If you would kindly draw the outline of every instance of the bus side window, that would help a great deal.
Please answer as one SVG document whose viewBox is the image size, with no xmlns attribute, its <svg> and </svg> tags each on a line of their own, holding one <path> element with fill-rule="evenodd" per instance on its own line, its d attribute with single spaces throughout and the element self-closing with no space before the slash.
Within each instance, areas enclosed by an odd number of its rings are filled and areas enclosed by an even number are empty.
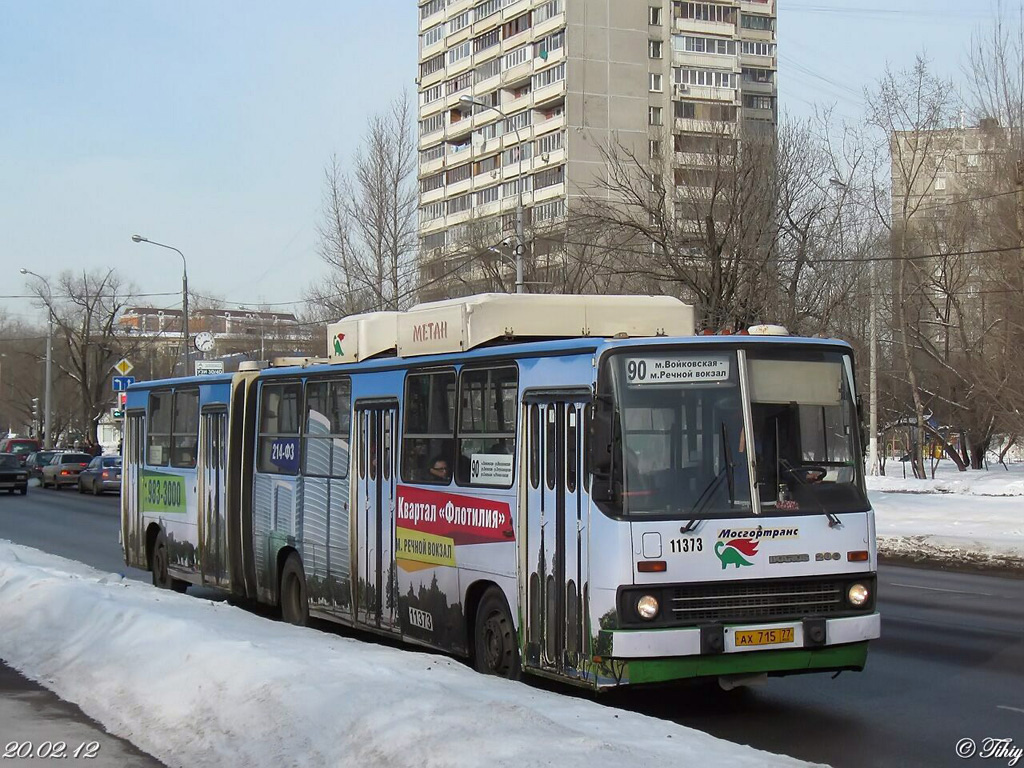
<svg viewBox="0 0 1024 768">
<path fill-rule="evenodd" d="M 401 450 L 402 465 L 401 476 L 405 482 L 429 483 L 446 485 L 451 482 L 450 469 L 454 463 L 455 445 L 455 412 L 456 378 L 454 370 L 446 370 L 411 373 L 406 377 L 404 419 Z M 448 479 L 442 479 L 441 475 L 429 472 L 435 461 L 439 467 L 442 462 L 448 467 Z"/>
<path fill-rule="evenodd" d="M 529 426 L 529 463 L 530 484 L 532 488 L 537 489 L 540 482 L 541 446 L 540 407 L 535 403 L 530 405 Z"/>
</svg>

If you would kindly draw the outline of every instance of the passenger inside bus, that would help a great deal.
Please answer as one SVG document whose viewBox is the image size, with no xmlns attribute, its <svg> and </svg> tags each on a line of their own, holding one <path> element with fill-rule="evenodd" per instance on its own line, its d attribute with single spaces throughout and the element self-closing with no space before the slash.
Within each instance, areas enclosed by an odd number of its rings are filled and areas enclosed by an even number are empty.
<svg viewBox="0 0 1024 768">
<path fill-rule="evenodd" d="M 442 456 L 438 456 L 431 462 L 429 470 L 430 479 L 437 482 L 450 482 L 450 469 L 447 460 Z"/>
</svg>

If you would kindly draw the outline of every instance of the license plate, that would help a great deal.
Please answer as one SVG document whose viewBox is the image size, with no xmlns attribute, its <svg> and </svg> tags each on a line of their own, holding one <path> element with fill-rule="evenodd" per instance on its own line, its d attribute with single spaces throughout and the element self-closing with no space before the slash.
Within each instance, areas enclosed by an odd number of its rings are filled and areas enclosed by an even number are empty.
<svg viewBox="0 0 1024 768">
<path fill-rule="evenodd" d="M 760 646 L 792 643 L 794 639 L 794 627 L 753 630 L 744 630 L 736 631 L 734 635 L 736 647 Z"/>
</svg>

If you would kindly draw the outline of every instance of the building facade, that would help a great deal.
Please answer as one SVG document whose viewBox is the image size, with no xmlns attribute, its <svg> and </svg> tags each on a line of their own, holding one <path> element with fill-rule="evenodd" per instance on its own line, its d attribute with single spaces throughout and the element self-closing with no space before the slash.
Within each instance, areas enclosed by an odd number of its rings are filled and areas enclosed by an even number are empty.
<svg viewBox="0 0 1024 768">
<path fill-rule="evenodd" d="M 509 271 L 518 239 L 516 229 L 517 208 L 522 210 L 525 230 L 554 232 L 606 170 L 601 148 L 616 144 L 644 154 L 671 140 L 673 163 L 699 169 L 702 137 L 738 134 L 740 126 L 775 129 L 777 110 L 776 0 L 726 0 L 722 2 L 679 2 L 660 0 L 430 0 L 419 5 L 419 216 L 421 299 L 442 298 L 445 280 L 453 271 L 483 277 L 488 253 L 494 253 Z M 679 183 L 699 183 L 699 172 L 677 176 Z M 478 265 L 466 253 L 481 253 Z"/>
</svg>

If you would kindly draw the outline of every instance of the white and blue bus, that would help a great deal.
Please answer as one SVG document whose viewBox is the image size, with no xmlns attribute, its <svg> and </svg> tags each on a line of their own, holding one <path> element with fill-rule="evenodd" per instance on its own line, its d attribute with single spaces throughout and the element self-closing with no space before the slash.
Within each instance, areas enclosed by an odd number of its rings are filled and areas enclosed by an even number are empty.
<svg viewBox="0 0 1024 768">
<path fill-rule="evenodd" d="M 127 392 L 121 536 L 127 564 L 152 571 L 155 585 L 182 590 L 193 584 L 223 589 L 238 599 L 278 606 L 285 621 L 304 625 L 311 615 L 466 657 L 481 671 L 513 678 L 526 671 L 596 688 L 717 676 L 727 687 L 772 675 L 863 669 L 869 641 L 877 637 L 875 520 L 865 490 L 853 353 L 846 342 L 779 335 L 694 335 L 692 308 L 668 297 L 485 295 L 416 306 L 407 312 L 355 315 L 329 327 L 327 357 L 210 376 L 135 383 Z"/>
</svg>

